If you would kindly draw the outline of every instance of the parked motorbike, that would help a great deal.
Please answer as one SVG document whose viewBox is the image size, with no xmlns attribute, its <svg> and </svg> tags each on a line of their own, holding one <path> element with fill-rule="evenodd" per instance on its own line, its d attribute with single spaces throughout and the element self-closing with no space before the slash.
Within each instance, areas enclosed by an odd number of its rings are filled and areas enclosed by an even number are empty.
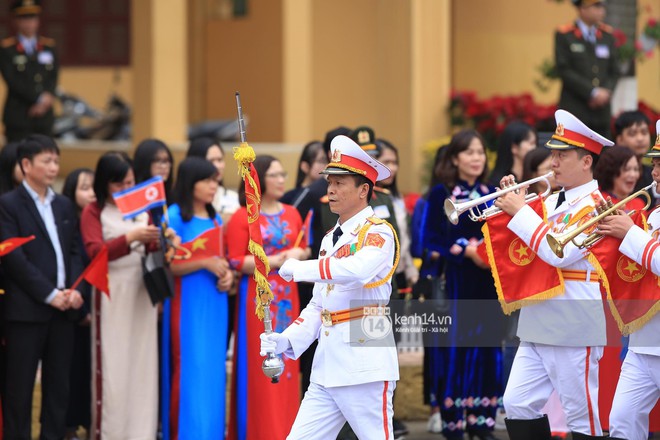
<svg viewBox="0 0 660 440">
<path fill-rule="evenodd" d="M 100 140 L 129 140 L 131 132 L 130 125 L 131 110 L 127 103 L 120 97 L 114 94 L 110 95 L 104 111 L 100 111 L 94 108 L 80 97 L 57 90 L 56 96 L 61 102 L 61 113 L 56 116 L 53 131 L 56 138 L 67 140 L 93 139 Z"/>
<path fill-rule="evenodd" d="M 64 140 L 80 140 L 85 139 L 108 140 L 131 140 L 131 108 L 122 98 L 115 94 L 111 94 L 103 111 L 97 110 L 80 97 L 57 90 L 56 96 L 61 102 L 61 113 L 55 117 L 54 132 L 55 137 Z M 208 120 L 193 124 L 188 127 L 187 134 L 189 140 L 201 137 L 211 137 L 223 141 L 236 141 L 240 139 L 240 130 L 236 119 L 219 119 L 217 120 Z"/>
</svg>

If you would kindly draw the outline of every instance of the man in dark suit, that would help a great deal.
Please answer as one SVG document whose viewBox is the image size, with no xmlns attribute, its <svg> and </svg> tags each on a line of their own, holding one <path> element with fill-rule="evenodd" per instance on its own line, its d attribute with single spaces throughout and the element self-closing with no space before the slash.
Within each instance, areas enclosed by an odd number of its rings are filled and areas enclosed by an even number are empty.
<svg viewBox="0 0 660 440">
<path fill-rule="evenodd" d="M 54 116 L 52 107 L 55 97 L 59 67 L 54 40 L 38 35 L 40 7 L 38 0 L 13 0 L 11 8 L 18 35 L 4 39 L 0 44 L 0 71 L 7 85 L 7 96 L 4 108 L 3 119 L 7 141 L 19 141 L 33 133 L 52 135 Z"/>
<path fill-rule="evenodd" d="M 34 235 L 35 239 L 2 258 L 6 296 L 6 347 L 7 351 L 6 394 L 4 401 L 4 440 L 30 439 L 32 396 L 39 360 L 42 362 L 42 389 L 41 440 L 60 439 L 64 437 L 69 388 L 69 375 L 73 344 L 74 321 L 67 319 L 66 310 L 79 308 L 83 301 L 78 291 L 67 289 L 82 270 L 78 239 L 77 217 L 72 201 L 55 193 L 50 187 L 59 173 L 59 149 L 52 139 L 43 135 L 30 135 L 18 147 L 18 160 L 24 175 L 23 184 L 0 197 L 0 240 Z"/>
<path fill-rule="evenodd" d="M 594 0 L 571 0 L 577 9 L 578 17 L 576 21 L 559 28 L 555 35 L 555 57 L 557 72 L 562 82 L 559 108 L 567 110 L 604 137 L 610 138 L 611 96 L 619 76 L 614 36 L 612 34 L 612 28 L 602 23 L 606 13 L 604 1 Z"/>
</svg>

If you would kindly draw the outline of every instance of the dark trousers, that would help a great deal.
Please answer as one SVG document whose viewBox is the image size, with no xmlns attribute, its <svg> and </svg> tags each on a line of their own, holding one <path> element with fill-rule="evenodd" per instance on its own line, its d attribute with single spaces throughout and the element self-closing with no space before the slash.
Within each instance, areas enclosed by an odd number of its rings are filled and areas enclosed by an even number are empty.
<svg viewBox="0 0 660 440">
<path fill-rule="evenodd" d="M 4 440 L 31 440 L 31 420 L 33 391 L 39 359 L 42 363 L 41 385 L 42 383 L 41 422 L 40 440 L 58 440 L 64 437 L 66 429 L 66 418 L 69 395 L 69 377 L 73 346 L 73 338 L 74 324 L 60 315 L 44 323 L 6 321 L 7 362 L 6 377 L 6 397 L 3 402 L 4 412 Z"/>
</svg>

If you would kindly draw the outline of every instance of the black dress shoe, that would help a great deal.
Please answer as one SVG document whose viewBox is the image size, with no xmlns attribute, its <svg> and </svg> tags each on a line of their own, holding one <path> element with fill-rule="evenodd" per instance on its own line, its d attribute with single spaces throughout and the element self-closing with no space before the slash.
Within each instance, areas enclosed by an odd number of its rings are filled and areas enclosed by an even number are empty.
<svg viewBox="0 0 660 440">
<path fill-rule="evenodd" d="M 403 436 L 409 433 L 408 429 L 404 423 L 398 419 L 393 419 L 393 435 L 395 440 L 401 439 Z"/>
</svg>

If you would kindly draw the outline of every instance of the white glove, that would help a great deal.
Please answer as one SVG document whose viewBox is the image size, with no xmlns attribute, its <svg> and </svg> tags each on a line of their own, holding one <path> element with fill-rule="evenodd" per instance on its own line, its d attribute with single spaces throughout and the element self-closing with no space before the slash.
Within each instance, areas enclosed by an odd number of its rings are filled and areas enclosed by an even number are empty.
<svg viewBox="0 0 660 440">
<path fill-rule="evenodd" d="M 267 353 L 271 353 L 280 354 L 282 353 L 291 347 L 288 338 L 279 333 L 271 333 L 269 334 L 263 333 L 259 336 L 261 340 L 260 355 L 265 357 Z"/>
<path fill-rule="evenodd" d="M 295 267 L 299 260 L 291 258 L 286 260 L 280 268 L 278 272 L 283 279 L 288 282 L 292 281 L 294 277 L 294 271 Z"/>
</svg>

